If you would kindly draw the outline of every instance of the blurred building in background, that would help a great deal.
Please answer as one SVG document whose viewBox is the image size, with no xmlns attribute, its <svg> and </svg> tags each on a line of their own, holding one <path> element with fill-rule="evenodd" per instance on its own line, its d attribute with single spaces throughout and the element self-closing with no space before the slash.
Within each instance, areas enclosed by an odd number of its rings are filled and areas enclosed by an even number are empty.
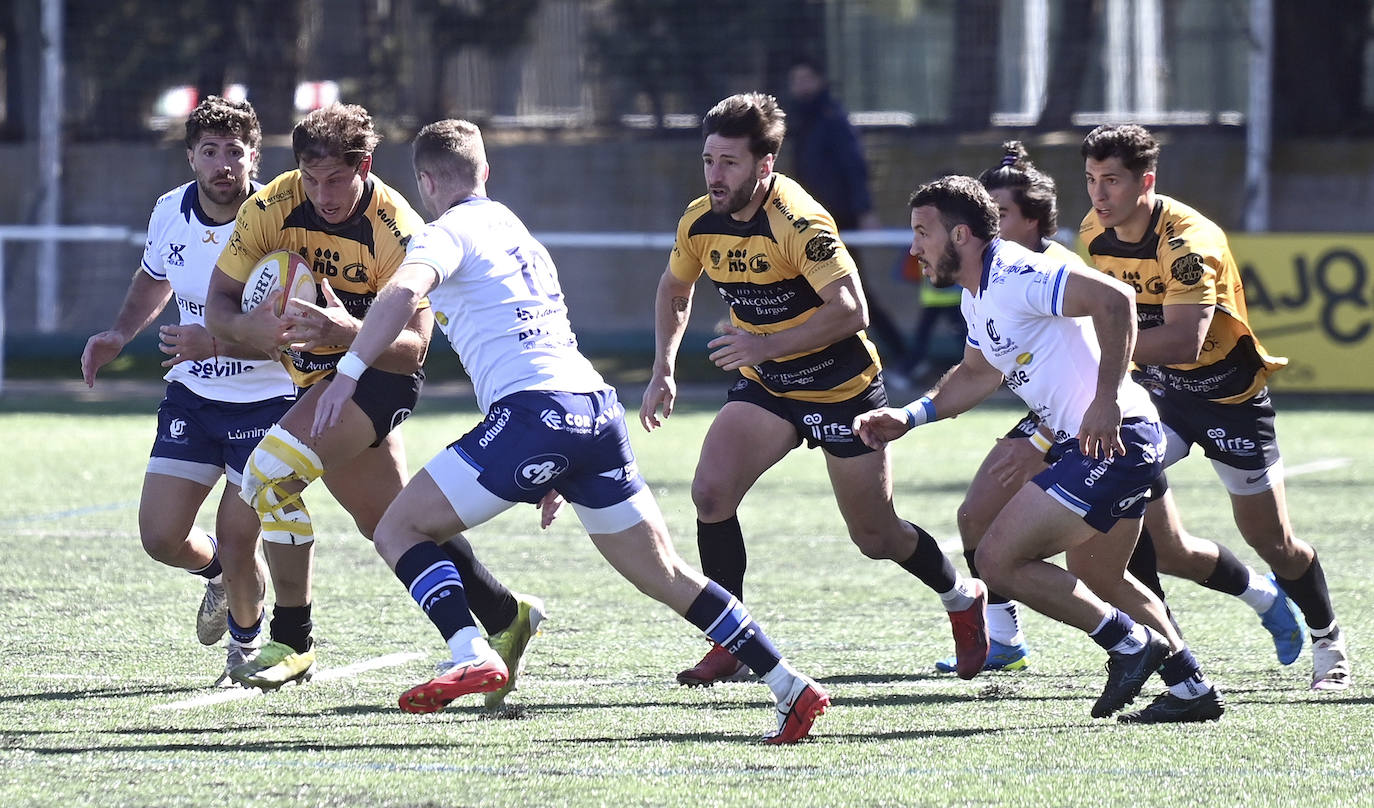
<svg viewBox="0 0 1374 808">
<path fill-rule="evenodd" d="M 586 342 L 643 347 L 652 329 L 650 305 L 675 220 L 700 186 L 699 116 L 727 93 L 761 89 L 785 98 L 787 66 L 803 55 L 822 63 L 864 137 L 880 217 L 893 231 L 906 227 L 906 197 L 916 184 L 942 172 L 978 172 L 1000 157 L 996 144 L 1012 136 L 1026 141 L 1035 161 L 1059 181 L 1063 227 L 1071 234 L 1087 207 L 1077 146 L 1088 127 L 1110 120 L 1150 125 L 1166 143 L 1159 184 L 1231 230 L 1367 232 L 1374 200 L 1374 19 L 1371 0 L 1310 3 L 1293 0 L 460 0 L 242 0 L 235 2 L 136 0 L 12 0 L 0 6 L 0 183 L 0 225 L 114 225 L 139 234 L 156 195 L 186 179 L 184 156 L 177 146 L 183 114 L 205 93 L 242 94 L 256 105 L 268 136 L 263 177 L 293 166 L 285 135 L 303 112 L 333 100 L 366 105 L 386 137 L 376 169 L 403 192 L 413 193 L 406 143 L 420 125 L 442 117 L 466 117 L 484 125 L 493 162 L 492 194 L 513 204 L 538 232 L 585 234 L 588 246 L 554 247 Z M 82 336 L 109 317 L 138 260 L 139 243 L 7 240 L 0 229 L 1 329 L 13 356 L 35 335 Z M 1367 321 L 1374 301 L 1374 269 L 1361 264 L 1361 277 L 1322 276 L 1327 289 L 1356 288 Z M 876 283 L 896 306 L 912 290 Z M 58 100 L 50 91 L 55 60 L 61 80 Z M 899 234 L 886 249 L 894 262 L 901 250 Z"/>
</svg>

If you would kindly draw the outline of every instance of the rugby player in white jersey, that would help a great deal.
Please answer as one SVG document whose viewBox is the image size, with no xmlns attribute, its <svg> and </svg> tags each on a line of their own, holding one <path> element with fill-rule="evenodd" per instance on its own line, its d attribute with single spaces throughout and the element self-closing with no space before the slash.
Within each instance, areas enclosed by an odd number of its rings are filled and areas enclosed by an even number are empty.
<svg viewBox="0 0 1374 808">
<path fill-rule="evenodd" d="M 1160 573 L 1185 577 L 1204 586 L 1239 598 L 1259 614 L 1264 627 L 1271 634 L 1281 664 L 1290 664 L 1302 649 L 1302 634 L 1298 627 L 1296 605 L 1279 591 L 1272 580 L 1254 572 L 1223 545 L 1191 535 L 1184 528 L 1162 473 L 1149 495 L 1141 535 L 1127 569 L 1164 601 Z M 1077 255 L 1051 238 L 1058 229 L 1055 181 L 1036 167 L 1019 141 L 1004 142 L 1001 164 L 980 173 L 979 180 L 999 207 L 999 236 L 1060 262 L 1080 262 Z M 1021 486 L 1047 466 L 1053 436 L 1041 430 L 1035 412 L 1029 412 L 994 446 L 978 470 L 958 511 L 958 525 L 971 575 L 978 577 L 974 553 L 987 527 Z M 1029 663 L 1029 647 L 1022 632 L 1015 602 L 996 592 L 990 592 L 987 613 L 990 652 L 984 669 L 1023 670 Z M 936 669 L 949 673 L 956 669 L 955 656 L 935 662 Z"/>
<path fill-rule="evenodd" d="M 186 569 L 207 580 L 197 620 L 197 637 L 205 646 L 217 643 L 227 630 L 226 608 L 243 628 L 230 638 L 225 672 L 242 661 L 258 643 L 266 578 L 254 554 L 259 527 L 258 514 L 238 497 L 244 463 L 262 436 L 295 400 L 295 388 L 281 363 L 258 350 L 212 338 L 203 323 L 208 284 L 222 248 L 232 233 L 236 214 L 253 189 L 262 131 L 251 104 L 209 96 L 194 109 L 186 123 L 187 158 L 196 178 L 160 196 L 150 217 L 145 253 L 112 327 L 89 338 L 81 358 L 83 378 L 92 387 L 99 369 L 114 359 L 132 338 L 154 321 L 174 294 L 180 316 L 179 323 L 160 327 L 161 350 L 169 355 L 166 394 L 158 409 L 158 430 L 147 467 L 139 507 L 140 538 L 147 555 L 166 565 Z M 196 514 L 222 473 L 226 478 L 213 537 L 195 525 Z M 233 684 L 222 674 L 219 684 Z"/>
<path fill-rule="evenodd" d="M 487 418 L 432 459 L 406 486 L 383 515 L 374 535 L 374 545 L 448 643 L 455 663 L 447 672 L 400 695 L 400 709 L 413 713 L 436 712 L 461 695 L 498 689 L 510 674 L 506 664 L 483 640 L 468 613 L 462 578 L 437 545 L 460 530 L 479 525 L 519 502 L 538 503 L 554 491 L 569 500 L 597 548 L 616 570 L 643 592 L 677 611 L 759 675 L 776 697 L 778 728 L 765 737 L 772 743 L 792 743 L 805 737 L 830 700 L 815 682 L 793 670 L 739 601 L 680 559 L 658 508 L 637 467 L 616 393 L 578 351 L 554 266 L 547 252 L 508 208 L 485 197 L 489 169 L 479 129 L 466 121 L 445 120 L 425 127 L 415 138 L 413 158 L 419 193 L 436 220 L 417 233 L 400 268 L 378 295 L 348 353 L 338 362 L 338 377 L 318 399 L 313 428 L 318 435 L 336 423 L 356 390 L 355 380 L 380 356 L 426 298 L 472 382 Z"/>
<path fill-rule="evenodd" d="M 1136 334 L 1133 290 L 1075 263 L 1055 260 L 999 238 L 998 207 L 977 179 L 947 177 L 919 188 L 911 197 L 912 253 L 933 285 L 963 287 L 961 308 L 969 328 L 964 356 L 933 393 L 901 409 L 885 408 L 858 415 L 853 426 L 865 442 L 879 448 L 922 424 L 968 411 L 1006 382 L 1054 434 L 1056 460 L 1017 491 L 990 525 L 976 552 L 976 564 L 991 588 L 1090 635 L 1109 654 L 1107 683 L 1090 714 L 1107 717 L 1129 704 L 1157 669 L 1168 689 L 1144 709 L 1119 716 L 1123 722 L 1153 723 L 1215 720 L 1223 713 L 1223 702 L 1169 620 L 1160 600 L 1125 570 L 1137 538 L 1149 488 L 1162 470 L 1163 432 L 1148 393 L 1126 375 Z M 1067 570 L 1043 560 L 1065 552 Z"/>
</svg>

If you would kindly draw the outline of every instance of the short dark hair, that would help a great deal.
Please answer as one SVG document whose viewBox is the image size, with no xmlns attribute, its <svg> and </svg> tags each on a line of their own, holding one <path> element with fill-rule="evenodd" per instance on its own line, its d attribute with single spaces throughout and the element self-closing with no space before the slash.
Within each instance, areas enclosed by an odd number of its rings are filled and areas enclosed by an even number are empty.
<svg viewBox="0 0 1374 808">
<path fill-rule="evenodd" d="M 361 106 L 335 103 L 312 111 L 294 127 L 292 134 L 293 151 L 297 163 L 328 158 L 337 158 L 356 168 L 365 157 L 371 155 L 381 138 L 375 131 L 371 115 Z"/>
<path fill-rule="evenodd" d="M 999 230 L 999 214 L 997 206 L 981 183 L 971 177 L 951 175 L 920 186 L 910 197 L 909 204 L 911 209 L 932 206 L 936 208 L 946 229 L 951 230 L 959 224 L 967 225 L 974 236 L 984 241 L 991 241 L 997 237 Z"/>
<path fill-rule="evenodd" d="M 1042 172 L 1029 160 L 1027 151 L 1021 141 L 1003 142 L 1003 158 L 999 166 L 983 171 L 978 180 L 988 191 L 1006 189 L 1011 192 L 1013 200 L 1023 217 L 1037 222 L 1039 235 L 1043 238 L 1051 237 L 1057 230 L 1057 193 L 1054 180 Z"/>
<path fill-rule="evenodd" d="M 474 124 L 465 120 L 448 119 L 435 122 L 423 127 L 415 137 L 412 148 L 412 162 L 417 172 L 423 171 L 447 183 L 462 186 L 470 190 L 476 187 L 482 168 L 486 163 L 485 151 L 480 129 Z"/>
<path fill-rule="evenodd" d="M 734 95 L 722 100 L 709 111 L 703 121 L 703 136 L 718 134 L 723 137 L 748 137 L 750 153 L 757 159 L 770 154 L 776 155 L 780 150 L 785 132 L 785 115 L 774 96 L 755 92 Z"/>
<path fill-rule="evenodd" d="M 1082 157 L 1102 161 L 1115 157 L 1120 159 L 1124 167 L 1138 177 L 1156 170 L 1160 149 L 1159 143 L 1147 129 L 1137 124 L 1101 125 L 1091 131 L 1084 139 L 1081 150 Z"/>
<path fill-rule="evenodd" d="M 262 139 L 261 125 L 252 105 L 246 101 L 234 101 L 210 94 L 197 105 L 187 118 L 185 125 L 185 144 L 188 149 L 194 149 L 202 137 L 208 134 L 234 137 L 242 141 L 250 148 L 256 150 L 260 148 Z"/>
</svg>

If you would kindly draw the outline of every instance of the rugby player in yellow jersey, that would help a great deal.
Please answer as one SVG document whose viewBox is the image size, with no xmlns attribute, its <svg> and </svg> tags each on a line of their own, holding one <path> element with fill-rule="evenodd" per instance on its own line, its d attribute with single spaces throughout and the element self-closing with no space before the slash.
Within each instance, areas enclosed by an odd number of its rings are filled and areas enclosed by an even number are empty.
<svg viewBox="0 0 1374 808">
<path fill-rule="evenodd" d="M 345 406 L 339 424 L 315 438 L 311 433 L 315 401 L 334 376 L 336 364 L 356 335 L 374 298 L 403 261 L 410 236 L 424 223 L 403 197 L 371 172 L 372 153 L 379 140 L 367 111 L 360 106 L 335 104 L 310 113 L 293 130 L 291 143 L 298 168 L 281 174 L 244 203 L 212 277 L 207 304 L 207 324 L 218 337 L 278 353 L 302 394 L 297 403 L 267 433 L 249 459 L 243 475 L 242 498 L 258 511 L 276 598 L 269 643 L 230 673 L 236 682 L 266 689 L 310 678 L 315 666 L 311 613 L 311 576 L 314 533 L 302 491 L 320 477 L 369 539 L 384 511 L 406 483 L 404 448 L 397 427 L 411 414 L 423 381 L 423 364 L 433 320 L 427 305 L 420 307 L 402 332 L 360 380 L 357 396 Z M 526 643 L 542 617 L 542 604 L 531 598 L 518 599 L 477 563 L 461 535 L 443 546 L 463 574 L 474 612 L 493 635 L 493 643 L 515 672 Z M 279 248 L 296 252 L 310 264 L 322 294 L 316 302 L 291 300 L 282 319 L 266 304 L 246 313 L 240 309 L 244 284 L 261 257 Z M 510 690 L 506 687 L 489 701 L 494 705 Z"/>
<path fill-rule="evenodd" d="M 676 402 L 675 359 L 689 318 L 695 282 L 704 271 L 731 308 L 731 326 L 709 344 L 711 360 L 723 370 L 740 372 L 704 441 L 692 486 L 702 570 L 740 600 L 747 557 L 736 508 L 758 477 L 803 442 L 822 448 L 835 496 L 853 541 L 868 558 L 893 560 L 939 594 L 952 622 L 960 675 L 970 679 L 982 669 L 989 648 L 984 623 L 985 586 L 975 579 L 962 579 L 928 532 L 899 518 L 893 506 L 891 465 L 886 451 L 867 448 L 849 426 L 857 414 L 886 405 L 878 354 L 865 335 L 866 304 L 853 260 L 838 236 L 831 216 L 795 182 L 772 170 L 785 133 L 784 114 L 772 96 L 754 93 L 731 96 L 718 103 L 704 118 L 703 165 L 708 194 L 692 202 L 678 224 L 676 242 L 656 294 L 656 360 L 639 414 L 642 425 L 651 432 L 672 414 Z M 715 645 L 697 665 L 678 674 L 678 682 L 694 687 L 739 677 L 743 667 L 724 649 Z"/>
<path fill-rule="evenodd" d="M 1186 455 L 1194 444 L 1201 447 L 1229 492 L 1234 518 L 1243 537 L 1273 571 L 1277 585 L 1301 610 L 1313 642 L 1313 690 L 1342 690 L 1349 686 L 1351 667 L 1320 562 L 1311 545 L 1294 535 L 1287 513 L 1282 463 L 1274 428 L 1275 417 L 1266 378 L 1287 362 L 1267 354 L 1249 325 L 1240 274 L 1222 230 L 1191 207 L 1155 192 L 1159 144 L 1146 129 L 1135 124 L 1096 127 L 1082 142 L 1086 184 L 1093 208 L 1085 217 L 1079 231 L 1096 267 L 1136 288 L 1139 338 L 1133 354 L 1137 379 L 1151 391 L 1167 435 L 1166 467 Z M 1159 557 L 1177 552 L 1156 535 Z"/>
</svg>

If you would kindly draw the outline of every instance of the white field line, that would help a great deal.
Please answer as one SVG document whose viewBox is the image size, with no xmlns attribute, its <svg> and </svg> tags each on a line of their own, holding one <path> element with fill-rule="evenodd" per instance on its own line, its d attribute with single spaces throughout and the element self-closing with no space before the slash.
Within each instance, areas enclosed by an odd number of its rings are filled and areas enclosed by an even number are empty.
<svg viewBox="0 0 1374 808">
<path fill-rule="evenodd" d="M 1349 465 L 1354 461 L 1350 458 L 1328 458 L 1285 468 L 1285 477 L 1297 476 L 1342 468 Z"/>
<path fill-rule="evenodd" d="M 322 682 L 351 677 L 368 671 L 397 666 L 424 658 L 425 654 L 417 652 L 399 652 L 370 659 L 337 668 L 332 668 L 321 671 L 312 678 L 313 682 Z M 198 708 L 252 698 L 262 695 L 263 691 L 253 688 L 236 687 L 215 692 L 176 702 L 153 707 L 154 710 L 181 710 Z"/>
</svg>

